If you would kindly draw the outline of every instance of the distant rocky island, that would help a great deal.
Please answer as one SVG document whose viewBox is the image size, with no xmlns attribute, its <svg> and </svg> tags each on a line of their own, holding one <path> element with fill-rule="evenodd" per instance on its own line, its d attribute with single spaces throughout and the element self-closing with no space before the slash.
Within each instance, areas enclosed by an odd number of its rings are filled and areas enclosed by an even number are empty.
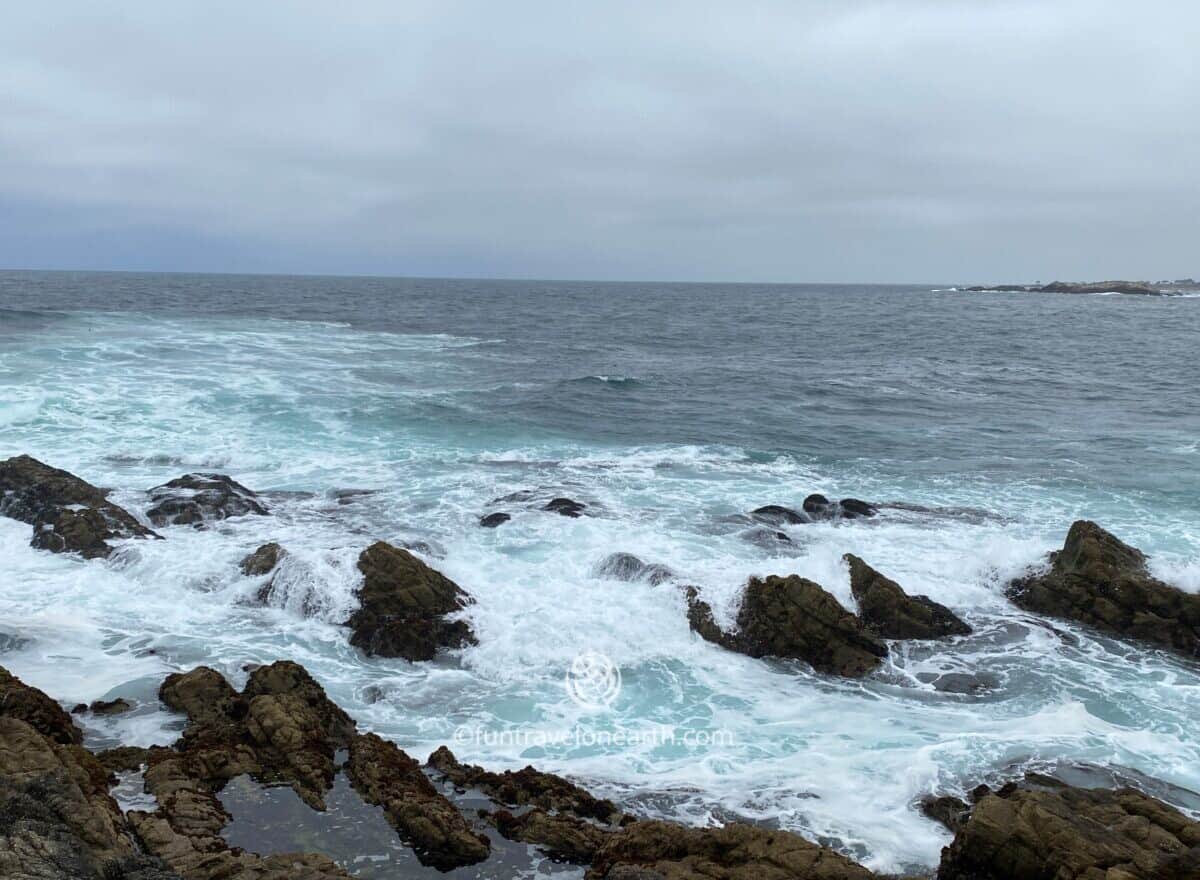
<svg viewBox="0 0 1200 880">
<path fill-rule="evenodd" d="M 1156 282 L 1113 280 L 1094 282 L 1071 282 L 1057 281 L 1044 285 L 1035 284 L 1031 285 L 1013 284 L 981 285 L 962 288 L 969 292 L 1032 292 L 1082 294 L 1116 293 L 1137 295 L 1160 296 L 1176 295 L 1185 292 L 1200 291 L 1200 283 L 1191 278 L 1172 280 L 1165 280 Z"/>
</svg>

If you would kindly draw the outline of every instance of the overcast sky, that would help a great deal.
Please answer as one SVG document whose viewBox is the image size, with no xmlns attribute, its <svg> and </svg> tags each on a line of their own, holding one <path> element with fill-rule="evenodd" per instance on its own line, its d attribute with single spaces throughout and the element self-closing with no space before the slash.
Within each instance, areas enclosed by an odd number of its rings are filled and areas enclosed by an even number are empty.
<svg viewBox="0 0 1200 880">
<path fill-rule="evenodd" d="M 1200 4 L 1192 0 L 871 0 L 683 2 L 405 2 L 93 2 L 7 3 L 0 19 L 0 267 L 33 267 L 624 279 L 831 281 L 980 281 L 1200 275 Z"/>
</svg>

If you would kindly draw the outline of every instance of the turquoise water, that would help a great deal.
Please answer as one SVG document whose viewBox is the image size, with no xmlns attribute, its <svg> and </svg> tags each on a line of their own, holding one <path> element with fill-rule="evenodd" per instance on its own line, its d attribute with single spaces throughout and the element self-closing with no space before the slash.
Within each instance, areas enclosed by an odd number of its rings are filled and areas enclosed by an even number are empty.
<svg viewBox="0 0 1200 880">
<path fill-rule="evenodd" d="M 264 493 L 274 516 L 225 522 L 210 529 L 166 528 L 167 541 L 130 543 L 104 563 L 62 558 L 28 549 L 28 526 L 0 519 L 0 544 L 8 576 L 0 591 L 1 664 L 70 703 L 121 694 L 143 701 L 134 716 L 93 722 L 98 741 L 170 742 L 179 722 L 156 707 L 153 690 L 166 671 L 207 662 L 240 683 L 244 663 L 296 658 L 360 721 L 420 757 L 446 742 L 463 758 L 499 768 L 530 763 L 575 776 L 633 809 L 698 823 L 747 817 L 832 842 L 878 870 L 930 867 L 948 836 L 913 808 L 924 792 L 961 789 L 1013 765 L 1090 763 L 1200 791 L 1200 671 L 1166 656 L 1025 615 L 1004 600 L 1002 584 L 1060 543 L 1072 519 L 1086 515 L 1152 554 L 1156 572 L 1188 589 L 1200 589 L 1200 398 L 1196 357 L 1200 299 L 944 293 L 916 287 L 726 286 L 32 273 L 0 273 L 0 457 L 26 452 L 115 490 L 114 499 L 138 513 L 148 507 L 144 489 L 190 470 L 219 470 Z M 796 573 L 815 579 L 852 607 L 842 553 L 855 552 L 907 587 L 953 607 L 977 628 L 974 637 L 932 645 L 897 645 L 886 669 L 866 682 L 833 681 L 793 664 L 757 661 L 724 652 L 689 633 L 679 584 L 695 584 L 727 622 L 747 575 Z M 338 625 L 354 605 L 357 553 L 375 538 L 420 545 L 425 558 L 476 597 L 467 613 L 480 645 L 427 665 L 361 658 Z M 763 540 L 743 514 L 769 502 L 797 506 L 809 492 L 907 504 L 870 521 L 785 526 L 790 543 Z M 593 710 L 570 701 L 562 678 L 582 651 L 599 651 L 620 668 L 622 688 L 610 707 Z M 260 582 L 239 575 L 236 561 L 265 540 L 280 540 L 291 553 L 269 608 L 251 602 Z M 619 550 L 672 568 L 677 583 L 623 582 L 598 573 L 600 561 Z M 993 686 L 973 695 L 938 691 L 927 680 L 947 671 L 983 675 Z M 578 498 L 594 515 L 571 520 L 536 509 L 551 496 Z M 514 518 L 495 531 L 478 528 L 478 516 L 502 508 Z M 530 489 L 533 502 L 491 502 Z M 1161 792 L 1186 807 L 1186 792 Z"/>
</svg>

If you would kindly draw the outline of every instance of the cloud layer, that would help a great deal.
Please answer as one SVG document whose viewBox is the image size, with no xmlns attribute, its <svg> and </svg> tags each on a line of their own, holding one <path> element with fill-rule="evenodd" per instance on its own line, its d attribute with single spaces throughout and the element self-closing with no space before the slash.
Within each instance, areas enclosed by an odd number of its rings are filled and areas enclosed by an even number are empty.
<svg viewBox="0 0 1200 880">
<path fill-rule="evenodd" d="M 870 281 L 969 281 L 1200 274 L 1195 242 L 1200 223 L 1200 8 L 1193 3 L 1074 0 L 822 0 L 818 2 L 351 2 L 339 4 L 158 2 L 14 4 L 0 30 L 0 266 L 24 266 L 546 277 Z"/>
</svg>

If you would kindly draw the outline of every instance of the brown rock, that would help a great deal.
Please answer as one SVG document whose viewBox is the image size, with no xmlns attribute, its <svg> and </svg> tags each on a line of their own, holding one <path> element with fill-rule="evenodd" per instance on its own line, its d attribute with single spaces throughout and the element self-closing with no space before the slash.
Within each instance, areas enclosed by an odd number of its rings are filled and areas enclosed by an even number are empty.
<svg viewBox="0 0 1200 880">
<path fill-rule="evenodd" d="M 970 633 L 972 629 L 949 609 L 923 595 L 909 596 L 897 583 L 878 572 L 857 556 L 848 553 L 842 558 L 849 564 L 852 593 L 859 604 L 859 616 L 865 624 L 883 639 L 933 639 Z"/>
<path fill-rule="evenodd" d="M 476 863 L 486 859 L 491 849 L 487 836 L 474 833 L 458 810 L 436 790 L 417 762 L 392 743 L 373 734 L 359 735 L 352 741 L 346 771 L 351 783 L 367 802 L 383 807 L 388 820 L 412 846 L 421 863 L 443 870 Z"/>
<path fill-rule="evenodd" d="M 1190 657 L 1200 657 L 1200 595 L 1185 592 L 1155 578 L 1146 570 L 1144 553 L 1125 544 L 1093 522 L 1080 520 L 1072 525 L 1062 550 L 1051 555 L 1051 568 L 1047 573 L 1020 578 L 1009 585 L 1008 594 L 1019 607 L 1032 612 L 1075 620 L 1111 633 L 1152 643 Z"/>
<path fill-rule="evenodd" d="M 570 815 L 552 815 L 541 809 L 536 808 L 515 816 L 507 810 L 498 810 L 490 816 L 491 821 L 506 839 L 536 845 L 557 861 L 585 864 L 589 864 L 611 832 L 585 820 Z"/>
<path fill-rule="evenodd" d="M 68 713 L 55 701 L 41 691 L 26 684 L 0 666 L 0 717 L 16 718 L 30 725 L 39 733 L 60 744 L 77 744 L 82 742 L 82 732 L 75 724 Z"/>
<path fill-rule="evenodd" d="M 259 547 L 240 561 L 239 566 L 242 573 L 247 576 L 259 576 L 267 574 L 274 570 L 286 552 L 282 546 L 275 542 L 270 542 Z"/>
<path fill-rule="evenodd" d="M 711 608 L 697 598 L 694 590 L 689 591 L 689 623 L 703 638 L 752 657 L 770 656 L 805 660 L 818 671 L 854 677 L 865 675 L 875 669 L 887 653 L 887 647 L 864 628 L 862 622 L 815 582 L 794 575 L 787 577 L 750 578 L 738 616 L 738 632 L 731 634 L 722 632 L 712 618 Z"/>
<path fill-rule="evenodd" d="M 876 880 L 873 873 L 829 848 L 811 842 L 793 833 L 737 823 L 710 829 L 691 828 L 660 821 L 643 821 L 634 823 L 611 835 L 601 846 L 587 875 L 588 880 L 613 880 L 617 878 L 649 878 L 660 876 L 666 880 Z"/>
<path fill-rule="evenodd" d="M 0 514 L 33 525 L 32 546 L 54 552 L 75 552 L 86 558 L 106 557 L 112 549 L 107 542 L 111 539 L 154 536 L 153 532 L 141 525 L 129 512 L 107 500 L 108 491 L 94 486 L 66 471 L 51 467 L 27 455 L 21 455 L 0 462 Z"/>
<path fill-rule="evenodd" d="M 517 771 L 492 772 L 476 765 L 461 765 L 447 747 L 442 746 L 430 755 L 427 764 L 459 788 L 477 788 L 494 799 L 509 806 L 518 807 L 533 806 L 559 813 L 569 813 L 579 817 L 607 822 L 618 822 L 622 816 L 611 801 L 597 798 L 579 786 L 559 776 L 541 771 L 529 766 Z"/>
<path fill-rule="evenodd" d="M 1200 877 L 1200 823 L 1134 789 L 1090 790 L 1062 786 L 1049 790 L 1012 785 L 982 796 L 950 846 L 943 849 L 937 880 L 1185 880 Z"/>
<path fill-rule="evenodd" d="M 360 556 L 358 566 L 364 577 L 363 585 L 359 591 L 360 607 L 346 623 L 354 631 L 350 642 L 371 656 L 400 657 L 413 661 L 432 659 L 439 648 L 455 648 L 475 643 L 473 635 L 466 621 L 447 620 L 446 616 L 463 608 L 472 600 L 457 584 L 426 565 L 407 551 L 381 541 L 369 546 Z"/>
</svg>

